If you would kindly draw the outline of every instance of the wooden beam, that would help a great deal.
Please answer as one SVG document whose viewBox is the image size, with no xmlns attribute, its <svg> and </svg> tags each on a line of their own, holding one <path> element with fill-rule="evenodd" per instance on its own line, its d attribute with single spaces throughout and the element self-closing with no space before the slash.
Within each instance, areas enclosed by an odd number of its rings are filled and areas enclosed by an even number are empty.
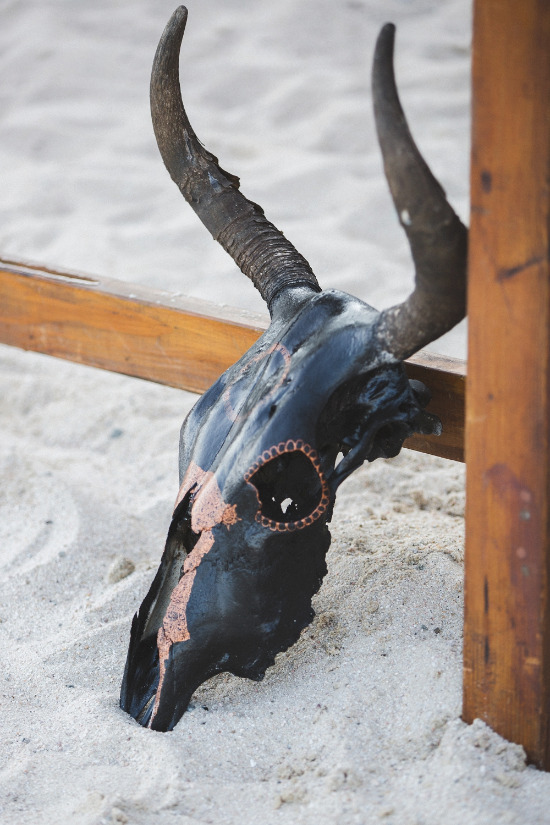
<svg viewBox="0 0 550 825">
<path fill-rule="evenodd" d="M 113 280 L 0 261 L 0 342 L 26 349 L 200 393 L 204 391 L 255 342 L 267 324 L 266 318 L 239 310 L 223 308 L 204 302 Z"/>
<path fill-rule="evenodd" d="M 549 770 L 550 658 L 549 574 L 550 552 L 550 271 L 549 267 L 550 97 L 550 4 L 541 0 L 476 0 L 474 9 L 473 74 L 473 108 L 469 298 L 469 364 L 467 422 L 467 454 L 466 565 L 463 718 L 468 722 L 479 716 L 505 738 L 522 744 L 533 763 Z"/>
<path fill-rule="evenodd" d="M 235 309 L 223 309 L 208 302 L 180 297 L 118 281 L 47 269 L 32 265 L 0 261 L 0 342 L 196 392 L 203 392 L 254 343 L 267 325 L 269 318 Z M 442 418 L 445 431 L 441 437 L 416 436 L 406 442 L 406 447 L 457 460 L 463 460 L 465 365 L 460 361 L 424 353 L 413 357 L 406 365 L 410 377 L 422 381 L 430 388 L 433 398 L 428 409 Z"/>
<path fill-rule="evenodd" d="M 405 362 L 408 377 L 422 382 L 430 389 L 432 399 L 427 409 L 440 417 L 443 425 L 443 432 L 441 436 L 432 436 L 416 435 L 403 443 L 406 448 L 458 461 L 464 462 L 464 438 L 466 379 L 466 365 L 464 361 L 424 351 L 413 356 Z"/>
</svg>

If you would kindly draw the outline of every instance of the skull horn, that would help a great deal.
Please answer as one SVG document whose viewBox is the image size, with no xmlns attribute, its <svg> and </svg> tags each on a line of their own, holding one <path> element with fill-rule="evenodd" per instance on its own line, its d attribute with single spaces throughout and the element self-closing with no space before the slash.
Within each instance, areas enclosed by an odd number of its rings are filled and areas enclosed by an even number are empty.
<svg viewBox="0 0 550 825">
<path fill-rule="evenodd" d="M 308 263 L 285 237 L 265 217 L 262 208 L 246 199 L 239 189 L 239 178 L 221 169 L 216 158 L 201 145 L 189 122 L 182 102 L 179 80 L 179 53 L 187 18 L 187 9 L 181 6 L 174 12 L 163 33 L 154 59 L 151 81 L 151 107 L 154 130 L 161 156 L 172 178 L 188 202 L 211 234 L 231 256 L 243 273 L 249 277 L 271 309 L 275 297 L 281 292 L 297 286 L 305 286 L 317 293 L 321 289 Z"/>
<path fill-rule="evenodd" d="M 386 175 L 400 222 L 407 235 L 416 271 L 414 292 L 401 304 L 380 313 L 377 334 L 384 348 L 399 360 L 406 358 L 450 329 L 466 315 L 467 230 L 448 203 L 444 191 L 429 169 L 413 140 L 398 97 L 393 68 L 394 24 L 386 24 L 380 32 L 376 45 L 372 74 L 373 100 L 376 125 Z"/>
</svg>

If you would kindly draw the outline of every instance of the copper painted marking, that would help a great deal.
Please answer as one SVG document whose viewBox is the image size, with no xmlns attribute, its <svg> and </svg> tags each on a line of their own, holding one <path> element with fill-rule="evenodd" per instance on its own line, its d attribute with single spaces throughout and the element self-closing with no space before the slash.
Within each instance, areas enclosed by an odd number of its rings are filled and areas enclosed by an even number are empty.
<svg viewBox="0 0 550 825">
<path fill-rule="evenodd" d="M 293 532 L 312 525 L 327 509 L 330 503 L 329 488 L 321 469 L 320 462 L 316 451 L 301 439 L 294 440 L 290 439 L 266 450 L 261 455 L 245 474 L 244 478 L 247 483 L 254 487 L 258 501 L 259 507 L 255 518 L 261 525 L 275 532 Z M 317 473 L 321 484 L 321 499 L 317 507 L 308 516 L 294 522 L 279 522 L 268 518 L 261 513 L 261 502 L 258 491 L 251 479 L 260 467 L 282 454 L 299 451 L 307 456 Z"/>
<path fill-rule="evenodd" d="M 225 412 L 230 421 L 234 422 L 243 417 L 233 407 L 231 401 L 231 391 L 234 386 L 250 369 L 254 364 L 259 363 L 273 353 L 278 352 L 282 355 L 284 364 L 283 372 L 275 384 L 268 393 L 264 396 L 263 401 L 269 399 L 277 389 L 281 386 L 287 375 L 290 367 L 290 354 L 286 347 L 280 343 L 275 343 L 267 351 L 258 353 L 254 356 L 244 365 L 232 384 L 226 387 L 222 396 L 224 403 Z"/>
<path fill-rule="evenodd" d="M 187 624 L 186 612 L 197 568 L 214 543 L 213 528 L 218 524 L 224 524 L 228 530 L 239 520 L 236 510 L 236 505 L 228 505 L 224 501 L 213 473 L 205 471 L 192 462 L 188 467 L 175 503 L 174 510 L 189 491 L 196 488 L 192 494 L 191 517 L 191 525 L 193 532 L 201 534 L 193 549 L 187 556 L 183 565 L 181 578 L 172 592 L 169 604 L 157 636 L 157 644 L 159 656 L 159 681 L 152 714 L 149 723 L 150 727 L 157 712 L 166 670 L 166 662 L 173 644 L 188 640 L 190 636 Z"/>
<path fill-rule="evenodd" d="M 208 474 L 193 462 L 191 462 L 185 474 L 174 505 L 174 511 L 179 504 L 191 489 L 196 486 L 196 487 L 200 488 Z"/>
<path fill-rule="evenodd" d="M 236 505 L 229 505 L 223 500 L 216 480 L 213 473 L 206 473 L 205 482 L 200 488 L 193 502 L 191 513 L 191 527 L 196 534 L 211 530 L 216 525 L 222 523 L 228 528 L 233 525 L 239 520 L 236 513 Z"/>
</svg>

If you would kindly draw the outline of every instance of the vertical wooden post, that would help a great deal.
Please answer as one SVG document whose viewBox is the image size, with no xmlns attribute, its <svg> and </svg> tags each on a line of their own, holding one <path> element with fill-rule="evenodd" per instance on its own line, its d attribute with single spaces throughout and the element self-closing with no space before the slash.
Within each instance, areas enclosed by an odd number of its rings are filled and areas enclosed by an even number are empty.
<svg viewBox="0 0 550 825">
<path fill-rule="evenodd" d="M 478 0 L 474 1 L 473 104 L 469 302 L 470 322 L 466 450 L 467 470 L 467 517 L 463 719 L 481 718 L 505 738 L 523 744 L 532 762 L 550 770 L 550 607 L 549 580 L 550 558 L 550 277 L 549 265 L 550 103 L 550 3 L 545 0 Z"/>
</svg>

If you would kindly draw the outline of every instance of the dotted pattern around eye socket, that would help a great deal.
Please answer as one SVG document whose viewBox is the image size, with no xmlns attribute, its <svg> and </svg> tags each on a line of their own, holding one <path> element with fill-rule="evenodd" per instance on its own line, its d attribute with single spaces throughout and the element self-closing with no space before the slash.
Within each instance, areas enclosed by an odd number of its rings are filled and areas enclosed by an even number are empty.
<svg viewBox="0 0 550 825">
<path fill-rule="evenodd" d="M 318 454 L 311 446 L 300 439 L 296 440 L 290 439 L 266 450 L 262 454 L 244 475 L 245 481 L 254 486 L 260 508 L 256 514 L 256 521 L 275 532 L 293 532 L 312 525 L 327 509 L 330 502 L 329 487 L 322 473 Z M 257 488 L 253 485 L 252 477 L 263 465 L 285 453 L 299 451 L 307 456 L 318 474 L 322 489 L 320 502 L 313 512 L 304 518 L 293 522 L 279 522 L 268 518 L 261 513 L 261 502 Z"/>
</svg>

